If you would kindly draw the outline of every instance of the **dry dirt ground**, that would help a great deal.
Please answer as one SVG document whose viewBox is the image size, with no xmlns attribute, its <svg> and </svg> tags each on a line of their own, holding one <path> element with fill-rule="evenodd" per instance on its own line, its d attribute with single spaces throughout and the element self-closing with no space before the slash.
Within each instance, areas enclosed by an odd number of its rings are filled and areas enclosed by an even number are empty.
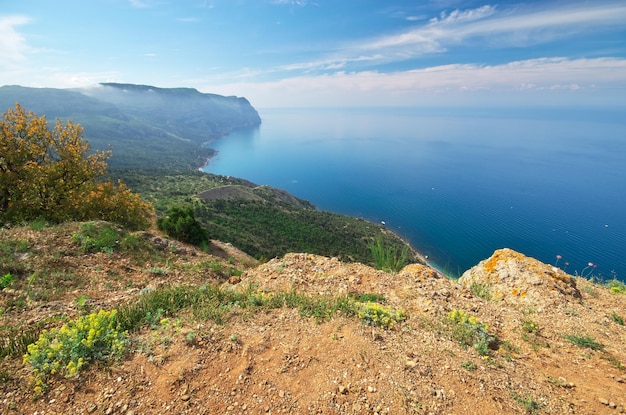
<svg viewBox="0 0 626 415">
<path fill-rule="evenodd" d="M 2 326 L 46 320 L 54 324 L 54 315 L 70 318 L 103 308 L 108 310 L 133 301 L 146 290 L 165 285 L 220 284 L 224 289 L 243 290 L 252 285 L 260 292 L 294 291 L 313 296 L 337 296 L 353 292 L 382 294 L 388 307 L 405 310 L 408 318 L 389 329 L 364 324 L 359 318 L 336 314 L 321 322 L 302 316 L 297 309 L 283 308 L 253 312 L 234 309 L 231 317 L 220 324 L 198 320 L 185 311 L 132 334 L 133 346 L 123 359 L 110 365 L 95 365 L 82 372 L 77 379 L 53 378 L 46 393 L 36 397 L 29 381 L 30 370 L 19 357 L 7 357 L 1 361 L 0 413 L 5 414 L 403 414 L 614 414 L 626 412 L 626 328 L 618 320 L 626 317 L 626 295 L 611 295 L 607 289 L 578 278 L 573 280 L 581 297 L 563 294 L 557 302 L 512 304 L 501 298 L 483 299 L 457 281 L 449 280 L 428 267 L 414 265 L 397 274 L 388 274 L 360 264 L 344 264 L 335 259 L 306 254 L 292 254 L 260 264 L 224 244 L 214 243 L 210 254 L 157 237 L 150 240 L 166 253 L 161 263 L 139 262 L 121 254 L 83 253 L 69 241 L 77 223 L 37 231 L 23 228 L 0 231 L 0 239 L 25 240 L 32 249 L 18 260 L 26 262 L 46 261 L 72 270 L 73 280 L 53 296 L 30 298 L 18 308 L 6 309 L 0 317 Z M 453 335 L 454 326 L 448 317 L 453 310 L 460 310 L 485 324 L 498 341 L 493 343 L 488 356 L 481 356 L 474 347 L 461 344 Z M 204 265 L 218 261 L 227 266 L 247 267 L 240 276 L 229 278 Z M 570 334 L 593 339 L 604 348 L 597 350 L 578 346 L 564 338 Z M 20 290 L 7 288 L 0 293 L 1 305 L 20 296 Z"/>
</svg>

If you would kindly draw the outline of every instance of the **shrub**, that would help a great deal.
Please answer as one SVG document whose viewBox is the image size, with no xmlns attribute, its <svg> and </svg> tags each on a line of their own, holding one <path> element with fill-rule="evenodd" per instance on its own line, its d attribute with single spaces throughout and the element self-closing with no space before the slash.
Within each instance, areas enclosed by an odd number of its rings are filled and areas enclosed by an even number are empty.
<svg viewBox="0 0 626 415">
<path fill-rule="evenodd" d="M 614 279 L 607 281 L 604 285 L 608 288 L 610 293 L 614 295 L 621 295 L 626 294 L 626 283 L 623 282 L 614 278 Z"/>
<path fill-rule="evenodd" d="M 0 222 L 17 223 L 34 220 L 57 222 L 72 220 L 91 220 L 98 219 L 114 221 L 131 228 L 139 229 L 148 227 L 153 213 L 152 205 L 143 201 L 136 195 L 132 193 L 120 182 L 116 184 L 106 180 L 108 152 L 90 152 L 88 142 L 83 138 L 83 127 L 68 120 L 65 125 L 58 121 L 51 129 L 45 118 L 24 110 L 17 103 L 15 109 L 9 109 L 0 121 Z"/>
<path fill-rule="evenodd" d="M 375 302 L 366 302 L 364 303 L 359 303 L 357 310 L 357 314 L 360 320 L 366 324 L 378 326 L 387 329 L 393 328 L 396 323 L 406 320 L 406 312 L 402 309 L 395 310 L 388 306 L 385 306 Z"/>
<path fill-rule="evenodd" d="M 93 361 L 106 361 L 121 356 L 125 350 L 127 342 L 127 333 L 119 331 L 116 316 L 117 310 L 107 311 L 101 310 L 97 313 L 92 313 L 69 322 L 61 327 L 43 331 L 36 342 L 28 345 L 27 352 L 24 356 L 24 364 L 30 364 L 33 374 L 32 379 L 36 392 L 41 392 L 46 386 L 47 377 L 58 373 L 68 377 L 75 377 L 81 369 Z"/>
<path fill-rule="evenodd" d="M 490 352 L 490 348 L 497 340 L 495 336 L 489 333 L 488 326 L 482 323 L 475 316 L 469 316 L 463 311 L 455 309 L 447 315 L 447 322 L 452 325 L 451 332 L 451 336 L 463 346 L 472 346 L 482 356 L 488 356 Z"/>
<path fill-rule="evenodd" d="M 200 246 L 208 244 L 209 238 L 208 233 L 201 223 L 196 220 L 194 212 L 191 207 L 174 207 L 169 210 L 167 217 L 158 218 L 157 223 L 158 228 L 170 236 L 178 240 Z"/>
</svg>

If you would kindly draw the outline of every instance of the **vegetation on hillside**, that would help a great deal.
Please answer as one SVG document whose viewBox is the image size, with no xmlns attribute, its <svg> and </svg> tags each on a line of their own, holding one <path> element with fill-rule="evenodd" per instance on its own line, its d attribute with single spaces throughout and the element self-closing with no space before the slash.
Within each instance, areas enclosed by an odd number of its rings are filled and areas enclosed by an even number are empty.
<svg viewBox="0 0 626 415">
<path fill-rule="evenodd" d="M 279 257 L 289 252 L 304 252 L 327 256 L 334 256 L 346 261 L 352 261 L 375 265 L 387 269 L 389 264 L 378 263 L 372 254 L 371 244 L 378 240 L 383 246 L 386 254 L 398 253 L 395 263 L 388 269 L 398 270 L 398 265 L 410 262 L 420 262 L 416 254 L 400 237 L 378 225 L 358 218 L 317 210 L 308 202 L 295 198 L 291 200 L 285 197 L 285 193 L 276 189 L 258 186 L 245 180 L 198 172 L 158 174 L 136 170 L 119 170 L 114 172 L 145 198 L 153 202 L 160 217 L 166 217 L 171 207 L 193 209 L 195 219 L 204 225 L 210 238 L 230 243 L 258 259 Z M 200 200 L 197 195 L 206 191 L 234 185 L 246 189 L 256 199 L 228 199 Z"/>
<path fill-rule="evenodd" d="M 44 115 L 39 117 L 32 112 L 27 112 L 17 103 L 15 107 L 4 113 L 0 125 L 0 223 L 16 223 L 38 219 L 57 223 L 70 220 L 87 220 L 100 219 L 112 221 L 134 229 L 145 228 L 151 224 L 152 206 L 130 191 L 122 181 L 115 183 L 107 178 L 107 160 L 109 153 L 98 151 L 89 154 L 89 145 L 83 136 L 83 127 L 70 121 L 63 125 L 58 119 L 51 129 Z"/>
</svg>

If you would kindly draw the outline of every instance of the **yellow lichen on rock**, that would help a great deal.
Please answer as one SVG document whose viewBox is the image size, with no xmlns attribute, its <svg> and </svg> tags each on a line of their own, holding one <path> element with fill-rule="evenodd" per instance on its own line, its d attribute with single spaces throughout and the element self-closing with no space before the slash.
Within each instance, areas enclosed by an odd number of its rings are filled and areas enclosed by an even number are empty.
<svg viewBox="0 0 626 415">
<path fill-rule="evenodd" d="M 563 301 L 580 298 L 580 293 L 577 289 L 574 279 L 561 270 L 508 248 L 495 250 L 492 256 L 464 273 L 458 281 L 468 287 L 488 284 L 494 292 L 503 294 L 498 296 L 493 296 L 493 300 L 500 300 L 514 304 L 532 304 L 539 307 Z"/>
</svg>

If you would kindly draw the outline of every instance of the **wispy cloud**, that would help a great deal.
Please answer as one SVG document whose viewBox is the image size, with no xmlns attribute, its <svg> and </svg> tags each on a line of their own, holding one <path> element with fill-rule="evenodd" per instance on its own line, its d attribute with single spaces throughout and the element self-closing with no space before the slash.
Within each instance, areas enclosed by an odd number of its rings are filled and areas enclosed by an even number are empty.
<svg viewBox="0 0 626 415">
<path fill-rule="evenodd" d="M 475 9 L 466 10 L 462 11 L 457 9 L 449 13 L 441 12 L 440 17 L 435 17 L 430 20 L 430 24 L 442 24 L 455 23 L 478 20 L 494 14 L 495 12 L 495 6 L 486 5 Z"/>
<path fill-rule="evenodd" d="M 30 18 L 23 16 L 0 16 L 0 56 L 3 56 L 0 60 L 0 68 L 10 68 L 24 60 L 26 55 L 30 48 L 25 39 L 16 29 L 16 27 L 30 22 Z"/>
<path fill-rule="evenodd" d="M 318 70 L 323 71 L 329 68 L 350 68 L 352 63 L 361 68 L 367 59 L 371 65 L 410 60 L 437 53 L 443 53 L 454 47 L 460 47 L 469 42 L 479 43 L 484 47 L 520 47 L 539 44 L 553 40 L 600 29 L 607 30 L 623 27 L 626 20 L 626 3 L 589 3 L 549 8 L 508 9 L 486 5 L 475 9 L 457 10 L 442 13 L 438 16 L 404 31 L 345 44 L 339 51 L 313 61 L 289 65 L 291 69 L 307 68 L 313 70 L 316 64 Z"/>
<path fill-rule="evenodd" d="M 526 103 L 530 100 L 540 105 L 546 97 L 559 99 L 562 104 L 591 102 L 595 98 L 608 104 L 614 101 L 623 102 L 622 96 L 626 91 L 626 59 L 610 58 L 584 59 L 542 58 L 512 62 L 499 65 L 452 64 L 392 73 L 382 73 L 377 71 L 347 72 L 336 72 L 332 74 L 298 76 L 269 82 L 246 82 L 217 85 L 205 82 L 207 92 L 226 93 L 244 95 L 257 105 L 263 107 L 317 105 L 325 106 L 358 105 L 375 102 L 379 105 L 417 105 L 445 103 L 452 104 L 494 98 L 497 102 L 513 104 Z"/>
</svg>

